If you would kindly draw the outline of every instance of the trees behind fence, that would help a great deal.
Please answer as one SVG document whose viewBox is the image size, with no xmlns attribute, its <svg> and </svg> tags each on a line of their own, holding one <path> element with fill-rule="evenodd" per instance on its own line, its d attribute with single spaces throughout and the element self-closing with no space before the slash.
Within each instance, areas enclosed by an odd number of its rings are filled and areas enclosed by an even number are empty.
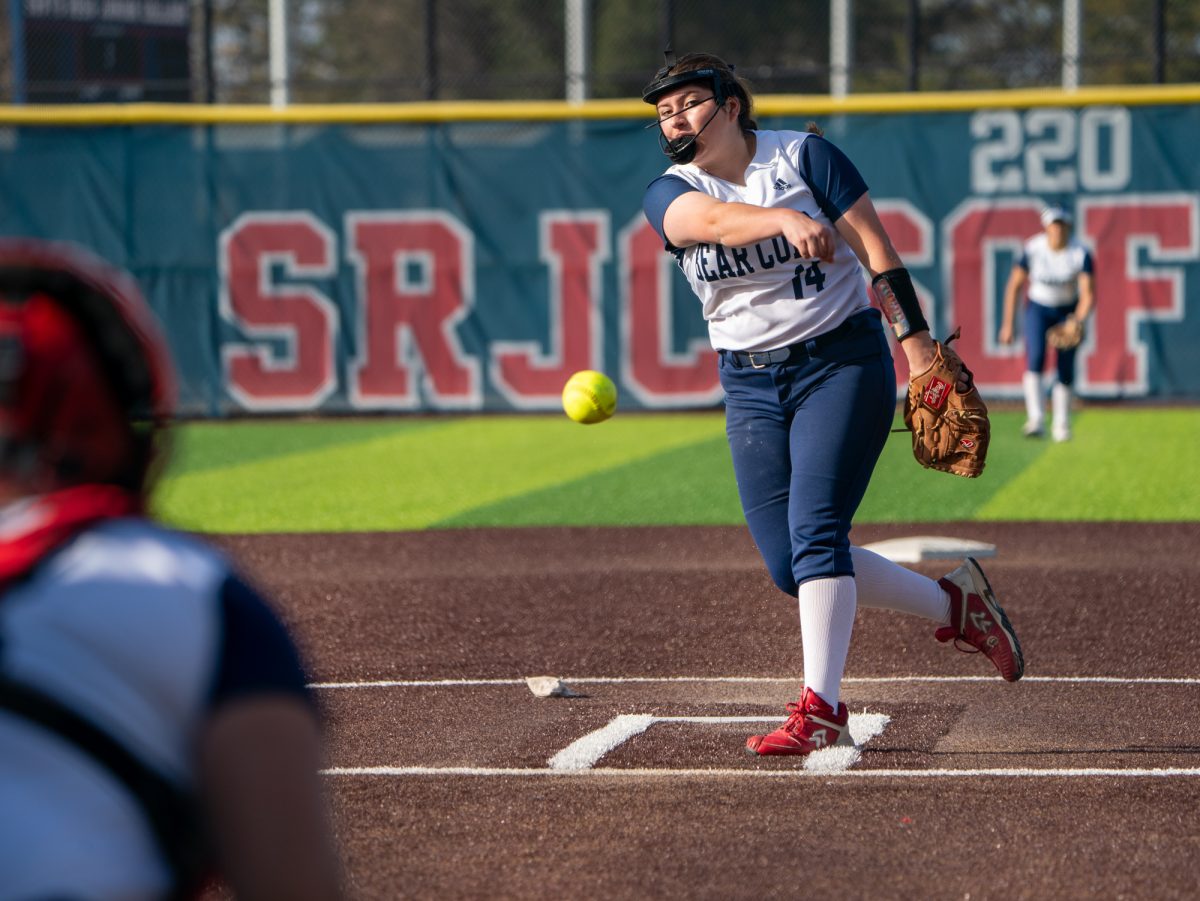
<svg viewBox="0 0 1200 901">
<path fill-rule="evenodd" d="M 1200 82 L 1200 4 L 1187 0 L 803 0 L 789 3 L 713 0 L 295 0 L 12 0 L 0 37 L 4 62 L 0 99 L 7 102 L 174 100 L 228 103 L 341 103 L 446 100 L 617 98 L 635 96 L 669 43 L 681 52 L 703 49 L 733 61 L 759 92 L 816 94 Z"/>
</svg>

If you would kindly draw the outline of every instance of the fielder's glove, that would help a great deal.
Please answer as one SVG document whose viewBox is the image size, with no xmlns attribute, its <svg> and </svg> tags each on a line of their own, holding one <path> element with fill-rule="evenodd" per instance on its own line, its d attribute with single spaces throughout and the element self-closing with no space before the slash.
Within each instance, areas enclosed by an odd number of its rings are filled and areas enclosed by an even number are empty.
<svg viewBox="0 0 1200 901">
<path fill-rule="evenodd" d="M 1060 322 L 1050 327 L 1046 333 L 1047 344 L 1058 350 L 1069 350 L 1078 346 L 1084 338 L 1085 333 L 1083 323 L 1072 315 Z"/>
<path fill-rule="evenodd" d="M 960 336 L 958 330 L 944 342 L 936 342 L 936 359 L 926 371 L 911 375 L 904 410 L 904 423 L 912 436 L 914 457 L 922 466 L 970 478 L 978 477 L 983 472 L 990 436 L 990 424 L 986 407 L 974 383 L 972 374 L 949 344 Z M 969 388 L 963 393 L 956 389 L 960 376 L 964 376 Z"/>
</svg>

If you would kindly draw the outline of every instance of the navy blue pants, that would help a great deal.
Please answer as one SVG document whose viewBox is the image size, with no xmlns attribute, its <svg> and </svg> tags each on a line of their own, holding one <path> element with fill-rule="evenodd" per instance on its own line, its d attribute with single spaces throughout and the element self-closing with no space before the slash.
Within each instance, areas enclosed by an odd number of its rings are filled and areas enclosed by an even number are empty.
<svg viewBox="0 0 1200 901">
<path fill-rule="evenodd" d="M 810 341 L 787 362 L 756 368 L 727 351 L 720 352 L 720 380 L 725 392 L 726 428 L 741 503 L 749 529 L 776 585 L 793 596 L 801 583 L 812 579 L 853 574 L 849 535 L 852 519 L 862 499 L 892 423 L 896 399 L 896 374 L 878 310 L 870 309 L 853 315 L 833 339 Z"/>
<path fill-rule="evenodd" d="M 1045 366 L 1047 346 L 1046 331 L 1051 327 L 1061 322 L 1074 312 L 1076 304 L 1057 307 L 1046 306 L 1033 301 L 1027 301 L 1025 309 L 1024 324 L 1025 334 L 1027 371 L 1041 374 Z M 1068 387 L 1073 385 L 1077 347 L 1067 350 L 1056 350 L 1056 372 L 1058 381 Z"/>
</svg>

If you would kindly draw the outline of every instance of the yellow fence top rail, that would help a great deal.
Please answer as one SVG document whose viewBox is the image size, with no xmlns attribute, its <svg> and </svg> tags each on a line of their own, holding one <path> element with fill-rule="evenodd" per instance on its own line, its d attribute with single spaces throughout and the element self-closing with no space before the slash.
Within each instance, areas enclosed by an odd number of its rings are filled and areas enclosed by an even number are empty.
<svg viewBox="0 0 1200 901">
<path fill-rule="evenodd" d="M 382 104 L 299 104 L 287 106 L 141 103 L 72 105 L 0 105 L 0 126 L 42 126 L 46 127 L 132 125 L 431 123 L 651 118 L 652 109 L 636 99 L 571 102 L 559 101 L 458 101 Z M 1200 84 L 1085 87 L 1071 92 L 1057 89 L 859 94 L 838 98 L 827 95 L 764 95 L 756 98 L 756 112 L 761 115 L 817 115 L 971 111 L 981 109 L 1111 105 L 1200 104 Z"/>
</svg>

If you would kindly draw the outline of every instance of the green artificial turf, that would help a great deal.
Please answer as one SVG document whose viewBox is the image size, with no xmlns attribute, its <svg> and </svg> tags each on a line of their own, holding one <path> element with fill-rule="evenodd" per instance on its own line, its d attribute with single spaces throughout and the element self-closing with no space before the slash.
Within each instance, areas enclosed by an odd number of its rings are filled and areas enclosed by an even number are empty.
<svg viewBox="0 0 1200 901">
<path fill-rule="evenodd" d="M 200 532 L 374 531 L 483 526 L 563 525 L 740 524 L 742 520 L 720 412 L 620 415 L 602 424 L 582 427 L 558 415 L 408 417 L 189 423 L 177 428 L 174 458 L 156 495 L 155 508 L 168 523 Z M 974 520 L 1197 520 L 1200 516 L 1200 408 L 1086 408 L 1076 415 L 1074 440 L 1063 444 L 1022 438 L 1019 412 L 993 412 L 993 435 L 986 472 L 976 481 L 924 470 L 912 459 L 907 434 L 891 436 L 855 522 Z"/>
</svg>

